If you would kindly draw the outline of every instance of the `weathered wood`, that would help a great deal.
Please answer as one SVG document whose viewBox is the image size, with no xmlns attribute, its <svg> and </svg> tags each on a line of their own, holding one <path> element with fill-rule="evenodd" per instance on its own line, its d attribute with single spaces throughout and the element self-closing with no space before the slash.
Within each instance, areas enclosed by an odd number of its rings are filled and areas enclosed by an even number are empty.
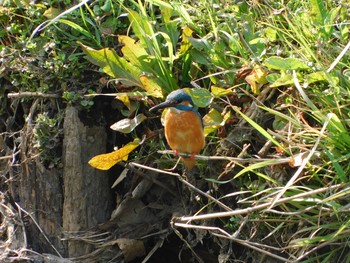
<svg viewBox="0 0 350 263">
<path fill-rule="evenodd" d="M 110 195 L 108 178 L 105 172 L 102 172 L 93 168 L 88 165 L 88 161 L 94 156 L 105 152 L 106 148 L 106 134 L 104 128 L 95 126 L 92 127 L 84 126 L 78 116 L 78 109 L 68 106 L 66 110 L 64 124 L 63 161 L 64 198 L 63 209 L 63 227 L 64 231 L 68 232 L 84 231 L 94 226 L 99 223 L 105 222 L 109 217 Z M 92 247 L 82 241 L 68 240 L 68 257 L 75 257 L 83 255 L 92 251 Z"/>
<path fill-rule="evenodd" d="M 47 169 L 40 163 L 37 150 L 33 146 L 33 134 L 31 125 L 27 125 L 23 130 L 21 138 L 21 158 L 22 162 L 21 169 L 13 172 L 12 178 L 19 178 L 19 184 L 17 180 L 13 180 L 10 185 L 11 193 L 15 201 L 18 202 L 23 211 L 18 211 L 26 221 L 26 231 L 28 246 L 38 252 L 44 252 L 56 255 L 60 254 L 65 255 L 65 248 L 64 244 L 61 240 L 62 212 L 63 197 L 61 179 L 62 170 L 57 168 Z"/>
</svg>

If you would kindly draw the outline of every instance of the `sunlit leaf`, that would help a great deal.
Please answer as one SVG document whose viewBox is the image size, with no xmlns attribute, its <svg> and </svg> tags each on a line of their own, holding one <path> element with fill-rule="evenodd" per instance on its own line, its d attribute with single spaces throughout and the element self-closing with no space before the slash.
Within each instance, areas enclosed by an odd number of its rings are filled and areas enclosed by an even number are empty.
<svg viewBox="0 0 350 263">
<path fill-rule="evenodd" d="M 126 159 L 131 152 L 139 146 L 138 142 L 134 141 L 129 143 L 123 147 L 122 148 L 110 153 L 98 155 L 92 158 L 88 163 L 93 167 L 97 169 L 104 170 L 108 170 L 116 164 Z"/>
<path fill-rule="evenodd" d="M 294 79 L 292 74 L 283 74 L 282 76 L 275 80 L 273 84 L 270 85 L 270 87 L 278 87 L 288 85 L 290 85 L 294 83 Z"/>
<path fill-rule="evenodd" d="M 322 81 L 330 81 L 335 84 L 337 84 L 339 81 L 340 80 L 336 77 L 329 76 L 327 77 L 326 73 L 323 71 L 317 71 L 319 72 L 314 72 L 305 76 L 305 78 L 308 84 L 309 84 Z"/>
<path fill-rule="evenodd" d="M 211 86 L 211 91 L 212 95 L 217 96 L 215 97 L 220 97 L 228 95 L 233 93 L 233 91 L 232 90 L 219 87 L 215 86 Z"/>
<path fill-rule="evenodd" d="M 119 121 L 110 126 L 111 129 L 116 131 L 124 133 L 128 133 L 132 132 L 135 128 L 147 118 L 144 114 L 138 114 L 132 119 L 127 118 Z"/>
<path fill-rule="evenodd" d="M 60 9 L 52 7 L 51 7 L 46 10 L 45 11 L 43 14 L 43 16 L 44 16 L 49 19 L 52 19 L 59 15 L 62 11 Z"/>
<path fill-rule="evenodd" d="M 140 80 L 143 86 L 143 87 L 148 93 L 150 95 L 157 98 L 163 98 L 162 87 L 158 84 L 156 79 L 155 78 L 151 76 L 146 74 L 143 74 L 139 76 L 139 80 Z"/>
<path fill-rule="evenodd" d="M 323 1 L 324 0 L 310 0 L 310 9 L 311 7 L 310 14 L 311 16 L 313 21 L 318 24 L 322 24 L 323 26 L 325 16 L 327 15 Z"/>
<path fill-rule="evenodd" d="M 190 40 L 189 42 L 188 37 L 191 37 L 193 32 L 193 30 L 186 26 L 183 28 L 182 35 L 182 40 L 179 53 L 180 56 L 184 54 L 190 49 L 191 45 Z"/>
<path fill-rule="evenodd" d="M 226 113 L 223 117 L 220 112 L 215 109 L 210 109 L 209 113 L 208 113 L 203 117 L 204 131 L 205 136 L 215 131 L 220 127 L 224 126 L 228 118 L 230 118 L 230 112 Z"/>
<path fill-rule="evenodd" d="M 193 101 L 196 106 L 202 108 L 206 107 L 212 102 L 213 98 L 212 94 L 206 89 L 200 88 L 192 88 L 194 89 L 185 88 L 186 92 L 191 96 Z"/>
<path fill-rule="evenodd" d="M 121 49 L 123 55 L 127 61 L 136 66 L 141 67 L 146 71 L 145 67 L 148 66 L 143 63 L 148 57 L 148 54 L 145 49 L 141 46 L 140 42 L 135 41 L 135 39 L 128 37 L 130 36 L 128 36 L 122 35 L 118 36 L 119 43 L 123 45 Z"/>
<path fill-rule="evenodd" d="M 125 95 L 118 95 L 117 94 L 116 99 L 120 100 L 130 111 L 131 106 L 131 102 L 130 101 L 129 96 Z"/>
<path fill-rule="evenodd" d="M 140 83 L 138 76 L 142 74 L 142 70 L 135 66 L 130 63 L 123 58 L 118 55 L 115 50 L 109 48 L 105 48 L 100 50 L 96 50 L 78 42 L 82 47 L 85 54 L 87 54 L 87 59 L 92 63 L 99 66 L 104 72 L 112 77 L 117 78 L 121 78 L 133 81 L 133 82 Z"/>
<path fill-rule="evenodd" d="M 283 58 L 275 56 L 271 56 L 273 57 L 270 57 L 264 61 L 265 66 L 269 68 L 269 69 L 284 70 L 302 70 L 309 69 L 310 67 L 300 60 L 295 58 Z"/>
<path fill-rule="evenodd" d="M 268 27 L 265 31 L 265 35 L 269 40 L 273 42 L 274 41 L 276 41 L 277 37 L 277 31 L 274 29 L 270 27 Z"/>
<path fill-rule="evenodd" d="M 260 92 L 260 88 L 262 85 L 267 83 L 266 77 L 267 73 L 262 67 L 255 67 L 245 78 L 246 82 L 249 84 L 250 84 L 252 91 L 254 94 L 259 94 Z"/>
</svg>

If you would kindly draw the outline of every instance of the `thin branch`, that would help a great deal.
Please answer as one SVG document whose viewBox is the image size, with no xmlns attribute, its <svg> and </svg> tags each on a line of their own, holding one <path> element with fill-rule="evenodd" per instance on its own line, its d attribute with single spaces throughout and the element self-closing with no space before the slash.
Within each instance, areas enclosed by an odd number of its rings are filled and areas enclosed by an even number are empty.
<svg viewBox="0 0 350 263">
<path fill-rule="evenodd" d="M 28 97 L 45 98 L 57 99 L 61 98 L 61 96 L 57 94 L 48 94 L 40 92 L 19 92 L 17 93 L 8 93 L 7 96 L 9 98 L 19 99 Z"/>
<path fill-rule="evenodd" d="M 291 185 L 293 185 L 296 180 L 301 173 L 304 169 L 306 165 L 315 153 L 318 146 L 328 125 L 334 114 L 330 113 L 329 112 L 325 121 L 318 137 L 313 147 L 307 156 L 303 159 L 301 164 L 297 171 L 295 173 L 290 179 L 280 192 L 277 195 L 274 199 L 269 208 L 270 210 L 277 203 L 278 199 L 282 197 L 282 196 L 287 190 Z M 301 88 L 296 76 L 296 72 L 294 70 L 293 73 L 295 85 L 300 92 Z"/>
<path fill-rule="evenodd" d="M 185 228 L 206 230 L 212 232 L 213 235 L 224 238 L 229 239 L 240 244 L 262 253 L 274 258 L 278 259 L 284 262 L 294 262 L 292 261 L 274 254 L 266 250 L 267 249 L 275 250 L 279 251 L 282 249 L 278 249 L 278 248 L 265 245 L 240 239 L 234 237 L 224 230 L 218 227 L 205 226 L 195 225 L 180 223 L 174 222 L 174 226 Z M 220 233 L 222 234 L 215 233 L 216 231 Z"/>
<path fill-rule="evenodd" d="M 272 164 L 275 164 L 273 165 L 287 163 L 291 161 L 293 158 L 293 156 L 286 158 L 278 158 L 280 159 L 274 158 L 240 158 L 236 157 L 220 156 L 213 156 L 193 155 L 186 153 L 177 153 L 177 155 L 182 157 L 189 158 L 193 157 L 198 160 L 203 160 L 207 161 L 216 160 L 222 160 L 240 163 L 257 163 L 267 161 L 276 160 L 276 162 Z M 157 151 L 158 153 L 163 154 L 170 154 L 175 155 L 174 151 L 170 150 L 164 150 L 160 151 Z"/>
<path fill-rule="evenodd" d="M 16 204 L 16 205 L 18 209 L 18 210 L 23 212 L 31 218 L 33 222 L 39 230 L 45 239 L 52 248 L 57 254 L 60 258 L 64 258 L 62 256 L 54 246 L 44 232 L 36 221 L 30 213 L 29 213 L 25 210 L 17 203 Z"/>
<path fill-rule="evenodd" d="M 175 176 L 179 179 L 180 183 L 181 182 L 196 192 L 204 196 L 218 205 L 227 211 L 232 211 L 232 209 L 221 202 L 210 195 L 202 191 L 190 183 L 185 180 L 180 174 L 176 173 L 169 172 L 162 170 L 150 167 L 133 162 L 128 164 L 132 167 L 133 166 L 134 166 L 149 170 L 153 171 L 170 175 Z"/>
<path fill-rule="evenodd" d="M 195 220 L 203 220 L 217 218 L 226 217 L 230 217 L 240 215 L 247 214 L 267 208 L 271 205 L 271 202 L 261 204 L 253 207 L 249 207 L 244 209 L 238 209 L 233 211 L 223 212 L 212 213 L 208 214 L 193 216 L 185 216 L 176 218 L 177 221 L 182 222 L 187 222 Z M 276 205 L 288 202 L 288 201 L 292 201 L 299 198 L 303 198 L 309 196 L 314 195 L 334 189 L 343 187 L 343 184 L 339 184 L 335 185 L 321 188 L 311 191 L 294 195 L 294 196 L 278 199 L 275 204 Z M 322 201 L 318 202 L 322 204 Z"/>
</svg>

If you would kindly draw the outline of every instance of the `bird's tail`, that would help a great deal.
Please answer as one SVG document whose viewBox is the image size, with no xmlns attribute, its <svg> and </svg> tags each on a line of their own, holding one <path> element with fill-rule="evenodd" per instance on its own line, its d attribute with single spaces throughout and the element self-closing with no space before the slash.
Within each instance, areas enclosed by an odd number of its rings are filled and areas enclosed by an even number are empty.
<svg viewBox="0 0 350 263">
<path fill-rule="evenodd" d="M 189 172 L 192 172 L 193 168 L 194 167 L 196 162 L 194 158 L 182 158 L 183 161 L 185 165 Z"/>
</svg>

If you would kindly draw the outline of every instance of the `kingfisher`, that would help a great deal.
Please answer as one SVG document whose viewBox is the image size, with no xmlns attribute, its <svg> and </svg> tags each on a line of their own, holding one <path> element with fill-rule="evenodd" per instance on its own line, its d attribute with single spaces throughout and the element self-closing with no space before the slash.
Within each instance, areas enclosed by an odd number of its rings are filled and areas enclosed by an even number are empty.
<svg viewBox="0 0 350 263">
<path fill-rule="evenodd" d="M 201 116 L 194 104 L 190 95 L 182 89 L 178 89 L 169 94 L 164 102 L 155 106 L 150 109 L 151 112 L 156 110 L 168 108 L 164 117 L 164 127 L 166 140 L 171 149 L 178 155 L 178 153 L 187 153 L 192 156 L 189 158 L 181 157 L 188 171 L 191 172 L 195 164 L 194 155 L 199 154 L 204 147 L 205 143 L 203 124 Z"/>
</svg>

